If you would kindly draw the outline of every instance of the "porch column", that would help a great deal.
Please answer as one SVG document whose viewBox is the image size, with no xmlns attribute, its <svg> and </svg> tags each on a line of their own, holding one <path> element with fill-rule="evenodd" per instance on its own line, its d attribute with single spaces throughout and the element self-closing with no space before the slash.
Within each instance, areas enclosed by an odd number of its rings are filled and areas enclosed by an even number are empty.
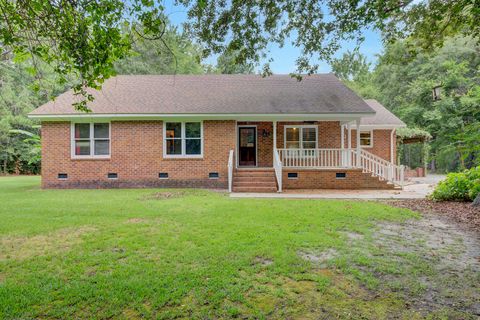
<svg viewBox="0 0 480 320">
<path fill-rule="evenodd" d="M 360 160 L 361 147 L 360 144 L 360 119 L 357 119 L 356 122 L 356 167 L 361 167 Z"/>
<path fill-rule="evenodd" d="M 277 149 L 277 121 L 274 121 L 272 122 L 273 126 L 273 156 L 275 159 L 275 153 Z"/>
<path fill-rule="evenodd" d="M 345 167 L 346 159 L 346 154 L 344 148 L 345 145 L 344 140 L 344 134 L 345 126 L 343 125 L 341 125 L 341 166 L 344 167 Z"/>
<path fill-rule="evenodd" d="M 351 159 L 352 154 L 351 149 L 352 149 L 351 132 L 351 123 L 349 123 L 347 124 L 348 136 L 348 140 L 347 145 L 348 149 L 347 158 L 347 164 L 350 168 L 352 165 L 352 157 Z"/>
</svg>

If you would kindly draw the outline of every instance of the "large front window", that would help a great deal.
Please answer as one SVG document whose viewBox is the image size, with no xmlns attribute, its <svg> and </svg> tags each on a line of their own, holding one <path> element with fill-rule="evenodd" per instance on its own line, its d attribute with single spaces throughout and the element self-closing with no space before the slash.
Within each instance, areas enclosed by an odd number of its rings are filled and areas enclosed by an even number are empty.
<svg viewBox="0 0 480 320">
<path fill-rule="evenodd" d="M 110 156 L 110 123 L 76 123 L 72 125 L 72 156 L 78 158 L 104 158 Z"/>
<path fill-rule="evenodd" d="M 164 153 L 166 157 L 202 157 L 202 132 L 203 134 L 202 122 L 165 122 L 164 141 L 165 148 Z"/>
<path fill-rule="evenodd" d="M 285 126 L 285 148 L 290 149 L 313 149 L 317 148 L 317 126 Z"/>
</svg>

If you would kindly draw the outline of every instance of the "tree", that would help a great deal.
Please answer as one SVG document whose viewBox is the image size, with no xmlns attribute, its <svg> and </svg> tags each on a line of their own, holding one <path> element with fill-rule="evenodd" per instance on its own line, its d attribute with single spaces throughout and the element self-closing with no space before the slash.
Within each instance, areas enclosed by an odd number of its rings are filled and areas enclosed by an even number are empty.
<svg viewBox="0 0 480 320">
<path fill-rule="evenodd" d="M 75 79 L 67 78 L 65 85 L 59 86 L 55 80 L 56 74 L 47 64 L 39 62 L 38 67 L 42 77 L 38 79 L 33 71 L 34 63 L 31 59 L 14 62 L 13 55 L 6 55 L 0 63 L 0 172 L 4 174 L 9 173 L 38 173 L 40 169 L 40 151 L 38 142 L 39 128 L 35 122 L 26 117 L 27 113 L 48 100 L 53 95 L 57 95 L 68 89 L 71 84 L 75 83 Z M 197 45 L 193 44 L 185 34 L 178 32 L 177 28 L 167 27 L 164 38 L 157 40 L 147 40 L 142 37 L 143 33 L 137 34 L 132 30 L 124 29 L 124 33 L 136 35 L 133 47 L 135 54 L 118 61 L 115 66 L 116 72 L 124 74 L 164 74 L 185 73 L 203 73 L 203 67 L 199 61 L 200 49 Z"/>
<path fill-rule="evenodd" d="M 445 40 L 444 46 L 429 53 L 422 53 L 412 56 L 409 41 L 398 41 L 386 47 L 384 54 L 380 55 L 378 63 L 368 77 L 364 77 L 359 81 L 352 81 L 351 87 L 362 95 L 366 92 L 372 97 L 377 99 L 397 115 L 411 127 L 427 130 L 432 135 L 431 148 L 431 158 L 435 160 L 437 169 L 444 171 L 455 171 L 477 165 L 480 160 L 480 151 L 478 146 L 480 127 L 480 77 L 478 73 L 480 69 L 480 46 L 477 41 L 469 37 L 453 37 Z M 432 88 L 440 85 L 441 93 L 440 100 L 433 100 L 432 95 Z"/>
<path fill-rule="evenodd" d="M 357 50 L 353 51 L 348 51 L 343 54 L 341 58 L 334 58 L 331 63 L 332 70 L 334 74 L 353 90 L 363 97 L 366 98 L 374 98 L 379 95 L 376 88 L 372 82 L 372 75 L 370 71 L 371 63 L 367 62 L 366 57 Z"/>
<path fill-rule="evenodd" d="M 12 129 L 14 130 L 10 130 L 10 133 L 19 135 L 26 136 L 22 141 L 26 144 L 31 146 L 33 148 L 27 148 L 29 149 L 27 153 L 24 153 L 25 155 L 22 160 L 26 160 L 29 165 L 39 165 L 41 160 L 41 139 L 39 134 L 35 132 L 25 131 L 27 130 Z M 41 126 L 33 126 L 33 129 L 39 129 Z"/>
<path fill-rule="evenodd" d="M 243 62 L 258 61 L 266 56 L 269 44 L 274 43 L 282 46 L 291 35 L 295 35 L 292 43 L 302 51 L 297 60 L 297 73 L 315 73 L 319 66 L 315 58 L 328 61 L 339 48 L 343 40 L 353 39 L 362 42 L 362 29 L 373 27 L 381 31 L 387 41 L 409 36 L 413 40 L 414 48 L 431 49 L 442 45 L 445 37 L 457 34 L 467 34 L 478 40 L 480 36 L 480 14 L 478 0 L 365 0 L 241 1 L 203 0 L 179 0 L 178 4 L 186 8 L 189 19 L 184 27 L 204 46 L 203 56 L 236 51 Z M 51 65 L 58 77 L 57 81 L 61 84 L 67 82 L 66 77 L 72 73 L 77 80 L 73 86 L 75 93 L 84 95 L 86 99 L 74 105 L 78 110 L 88 110 L 85 103 L 93 97 L 86 92 L 85 87 L 99 88 L 105 80 L 115 74 L 115 62 L 131 54 L 133 38 L 128 34 L 121 33 L 124 27 L 140 24 L 143 38 L 153 40 L 162 39 L 166 30 L 165 11 L 161 2 L 140 0 L 125 1 L 113 0 L 92 1 L 88 0 L 68 1 L 31 0 L 27 1 L 0 0 L 0 42 L 6 50 L 1 55 L 13 52 L 18 60 L 31 57 L 33 61 L 42 60 Z M 263 68 L 265 74 L 271 73 L 267 62 Z"/>
<path fill-rule="evenodd" d="M 40 66 L 43 79 L 39 84 L 38 90 L 33 90 L 32 88 L 36 82 L 35 77 L 29 72 L 33 66 L 31 61 L 27 61 L 15 63 L 10 59 L 4 59 L 0 64 L 0 172 L 4 173 L 38 173 L 40 168 L 40 164 L 38 160 L 34 161 L 35 155 L 39 151 L 34 146 L 21 135 L 16 134 L 12 134 L 12 130 L 22 130 L 37 134 L 40 130 L 35 126 L 35 122 L 26 117 L 27 113 L 31 111 L 37 106 L 47 101 L 50 97 L 64 91 L 67 87 L 60 87 L 55 85 L 55 75 L 53 71 L 45 65 Z"/>
<path fill-rule="evenodd" d="M 348 51 L 343 54 L 341 58 L 334 58 L 331 63 L 331 67 L 333 72 L 338 78 L 344 81 L 360 81 L 369 75 L 369 71 L 371 64 L 367 62 L 366 57 L 358 51 Z"/>
<path fill-rule="evenodd" d="M 162 39 L 144 39 L 143 32 L 138 33 L 134 30 L 141 28 L 137 26 L 123 31 L 130 34 L 132 39 L 132 53 L 124 58 L 115 63 L 115 71 L 119 74 L 198 74 L 203 73 L 203 67 L 201 63 L 201 48 L 193 43 L 185 33 L 180 33 L 177 28 L 167 25 L 165 32 Z"/>
<path fill-rule="evenodd" d="M 216 71 L 222 74 L 250 74 L 254 73 L 254 64 L 250 62 L 246 62 L 240 57 L 234 53 L 225 53 L 220 55 L 217 60 Z"/>
</svg>

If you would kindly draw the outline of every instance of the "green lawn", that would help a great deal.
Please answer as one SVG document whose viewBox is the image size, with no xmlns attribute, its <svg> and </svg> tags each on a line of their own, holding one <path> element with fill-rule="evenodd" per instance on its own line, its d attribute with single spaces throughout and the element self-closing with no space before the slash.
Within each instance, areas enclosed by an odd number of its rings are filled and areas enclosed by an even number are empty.
<svg viewBox="0 0 480 320">
<path fill-rule="evenodd" d="M 407 307 L 410 295 L 423 291 L 415 280 L 432 272 L 431 266 L 418 253 L 396 254 L 374 241 L 376 226 L 379 222 L 391 221 L 395 222 L 419 217 L 409 211 L 371 202 L 306 200 L 230 199 L 226 194 L 200 190 L 165 190 L 151 189 L 117 190 L 40 190 L 38 177 L 2 177 L 0 181 L 0 319 L 20 318 L 167 318 L 313 318 L 377 319 L 394 316 L 411 319 L 448 314 L 448 310 L 419 310 Z M 394 278 L 405 274 L 414 275 L 412 281 L 398 284 Z M 390 283 L 379 279 L 393 279 Z"/>
</svg>

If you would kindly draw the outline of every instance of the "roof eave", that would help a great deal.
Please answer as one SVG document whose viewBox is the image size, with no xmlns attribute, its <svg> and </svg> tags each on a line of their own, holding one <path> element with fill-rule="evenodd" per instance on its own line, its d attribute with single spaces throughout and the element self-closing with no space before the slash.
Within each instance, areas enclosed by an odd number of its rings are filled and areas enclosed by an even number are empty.
<svg viewBox="0 0 480 320">
<path fill-rule="evenodd" d="M 188 114 L 100 114 L 96 113 L 74 114 L 29 114 L 28 117 L 32 119 L 37 119 L 43 121 L 76 121 L 107 120 L 157 120 L 176 119 L 219 120 L 236 120 L 240 121 L 253 120 L 301 120 L 305 121 L 312 120 L 353 120 L 368 116 L 374 115 L 375 113 L 367 112 L 357 113 L 314 113 L 303 114 L 299 113 L 293 114 L 288 113 L 276 114 Z"/>
<path fill-rule="evenodd" d="M 406 127 L 406 124 L 370 124 L 364 125 L 366 124 L 361 124 L 360 127 L 362 129 L 379 129 L 377 130 L 384 129 L 396 129 Z"/>
</svg>

